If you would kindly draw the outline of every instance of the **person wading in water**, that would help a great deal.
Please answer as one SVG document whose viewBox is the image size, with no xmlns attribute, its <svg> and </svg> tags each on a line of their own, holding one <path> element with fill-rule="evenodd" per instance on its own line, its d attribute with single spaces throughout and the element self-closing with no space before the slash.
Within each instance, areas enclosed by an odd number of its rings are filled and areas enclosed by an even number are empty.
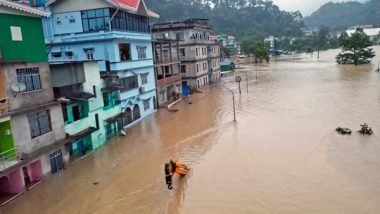
<svg viewBox="0 0 380 214">
<path fill-rule="evenodd" d="M 170 160 L 170 162 L 169 163 L 165 163 L 165 169 L 164 167 L 165 174 L 165 178 L 167 186 L 168 184 L 168 188 L 170 191 L 173 187 L 172 186 L 172 176 L 176 173 L 182 176 L 185 176 L 190 168 L 188 166 L 177 161 Z"/>
</svg>

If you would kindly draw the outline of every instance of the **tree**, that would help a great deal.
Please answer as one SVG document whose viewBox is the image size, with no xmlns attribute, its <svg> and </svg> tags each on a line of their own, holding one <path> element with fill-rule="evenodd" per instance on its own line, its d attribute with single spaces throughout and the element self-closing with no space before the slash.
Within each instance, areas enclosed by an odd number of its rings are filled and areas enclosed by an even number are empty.
<svg viewBox="0 0 380 214">
<path fill-rule="evenodd" d="M 270 52 L 267 44 L 262 41 L 258 42 L 253 42 L 249 45 L 248 52 L 249 53 L 253 55 L 255 57 L 256 61 L 257 62 L 262 61 L 260 60 L 265 59 L 268 63 L 270 59 L 269 54 L 270 56 Z"/>
<path fill-rule="evenodd" d="M 371 43 L 370 39 L 364 32 L 360 31 L 356 31 L 358 32 L 353 33 L 350 37 L 346 35 L 342 35 L 339 41 L 340 46 L 342 46 L 342 52 L 337 55 L 336 59 L 338 64 L 356 64 L 354 65 L 365 64 L 370 63 L 372 58 L 376 55 L 371 47 L 370 49 Z"/>
</svg>

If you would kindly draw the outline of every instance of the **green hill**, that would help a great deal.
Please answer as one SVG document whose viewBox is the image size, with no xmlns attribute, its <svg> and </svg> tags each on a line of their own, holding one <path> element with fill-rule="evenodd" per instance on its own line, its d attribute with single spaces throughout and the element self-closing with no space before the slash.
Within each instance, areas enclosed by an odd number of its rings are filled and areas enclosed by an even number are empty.
<svg viewBox="0 0 380 214">
<path fill-rule="evenodd" d="M 306 26 L 313 27 L 325 26 L 336 29 L 343 29 L 355 25 L 364 25 L 371 24 L 375 26 L 380 26 L 380 0 L 371 0 L 365 3 L 352 2 L 338 3 L 333 3 L 331 2 L 324 5 L 310 16 L 304 18 Z"/>
<path fill-rule="evenodd" d="M 159 22 L 164 22 L 174 20 L 182 20 L 188 18 L 208 18 L 213 26 L 216 33 L 224 33 L 235 36 L 239 39 L 250 38 L 263 38 L 269 35 L 280 36 L 296 36 L 301 34 L 300 28 L 304 26 L 302 19 L 302 15 L 298 12 L 293 13 L 280 10 L 278 6 L 274 5 L 272 1 L 252 0 L 146 0 L 147 5 L 161 15 Z"/>
</svg>

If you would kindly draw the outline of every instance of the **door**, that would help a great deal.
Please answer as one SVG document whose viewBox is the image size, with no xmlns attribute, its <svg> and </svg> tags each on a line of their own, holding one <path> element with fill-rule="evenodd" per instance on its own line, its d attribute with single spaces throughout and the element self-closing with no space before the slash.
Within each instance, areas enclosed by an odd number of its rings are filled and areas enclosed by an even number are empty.
<svg viewBox="0 0 380 214">
<path fill-rule="evenodd" d="M 28 189 L 31 185 L 31 181 L 28 171 L 27 167 L 23 167 L 22 169 L 24 177 L 25 186 L 27 190 L 28 190 Z"/>
<path fill-rule="evenodd" d="M 64 168 L 64 164 L 61 150 L 58 151 L 50 155 L 51 171 L 52 174 L 55 174 L 63 170 Z"/>
<path fill-rule="evenodd" d="M 72 108 L 74 121 L 80 120 L 80 111 L 79 106 L 75 106 Z"/>
</svg>

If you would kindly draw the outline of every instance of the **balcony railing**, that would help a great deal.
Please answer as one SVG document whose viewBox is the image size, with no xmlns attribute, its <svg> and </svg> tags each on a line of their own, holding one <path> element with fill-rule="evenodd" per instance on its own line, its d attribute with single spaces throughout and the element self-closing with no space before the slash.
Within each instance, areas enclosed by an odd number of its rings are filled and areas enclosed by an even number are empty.
<svg viewBox="0 0 380 214">
<path fill-rule="evenodd" d="M 0 171 L 4 170 L 20 162 L 26 158 L 26 154 L 20 151 L 20 147 L 18 146 L 16 146 L 16 147 L 0 153 Z"/>
<path fill-rule="evenodd" d="M 10 107 L 10 100 L 9 102 L 10 98 L 8 97 L 4 98 L 0 98 L 0 114 L 3 113 L 9 112 L 11 108 Z"/>
<path fill-rule="evenodd" d="M 181 74 L 175 74 L 175 75 L 168 77 L 167 77 L 163 79 L 158 79 L 158 85 L 159 87 L 163 87 L 170 84 L 174 83 L 181 80 Z"/>
</svg>

